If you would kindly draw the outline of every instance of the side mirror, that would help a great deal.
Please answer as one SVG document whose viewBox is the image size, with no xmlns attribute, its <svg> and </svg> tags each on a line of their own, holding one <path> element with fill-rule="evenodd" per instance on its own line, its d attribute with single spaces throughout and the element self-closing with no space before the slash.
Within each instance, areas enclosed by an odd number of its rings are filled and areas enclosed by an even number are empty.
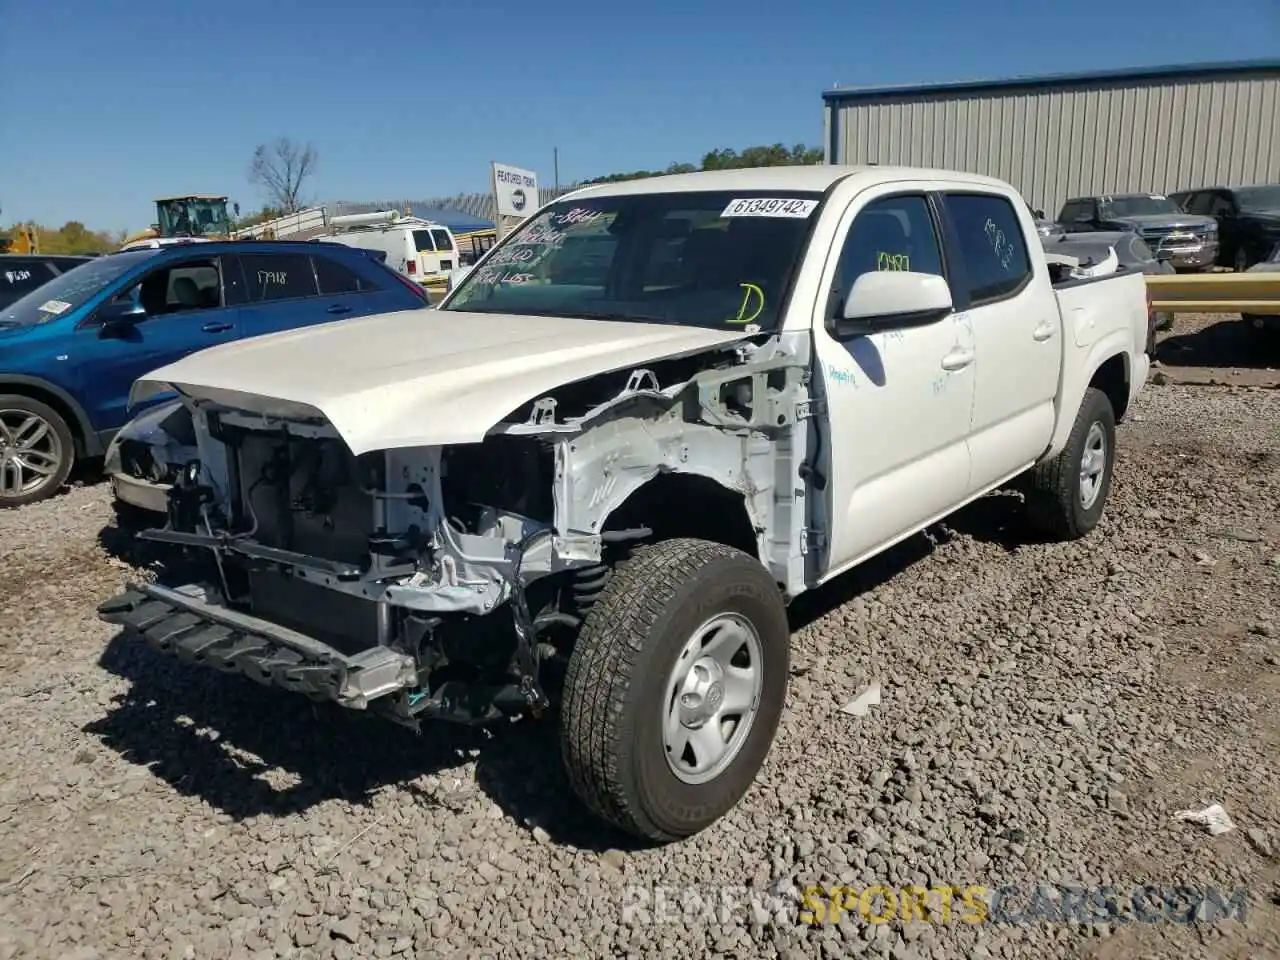
<svg viewBox="0 0 1280 960">
<path fill-rule="evenodd" d="M 97 312 L 96 317 L 103 332 L 108 334 L 127 331 L 146 318 L 147 314 L 145 309 L 141 304 L 131 300 L 119 300 L 106 303 Z"/>
<path fill-rule="evenodd" d="M 953 312 L 953 302 L 947 282 L 941 275 L 906 271 L 872 271 L 859 276 L 852 285 L 838 316 L 828 320 L 827 329 L 835 339 L 846 339 L 883 331 L 923 326 L 936 322 Z"/>
</svg>

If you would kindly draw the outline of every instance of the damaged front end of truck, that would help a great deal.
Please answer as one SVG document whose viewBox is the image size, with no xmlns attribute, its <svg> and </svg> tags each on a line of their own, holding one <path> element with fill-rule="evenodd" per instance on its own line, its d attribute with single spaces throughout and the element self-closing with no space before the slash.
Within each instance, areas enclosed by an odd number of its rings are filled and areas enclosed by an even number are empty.
<svg viewBox="0 0 1280 960">
<path fill-rule="evenodd" d="M 639 543 L 674 536 L 701 536 L 738 547 L 761 560 L 785 596 L 802 590 L 814 562 L 809 498 L 793 477 L 820 477 L 806 460 L 813 409 L 808 337 L 740 332 L 713 345 L 586 375 L 534 396 L 483 430 L 476 442 L 406 443 L 404 431 L 354 437 L 315 403 L 173 383 L 192 414 L 199 456 L 186 465 L 169 495 L 167 524 L 138 534 L 202 558 L 204 575 L 193 582 L 168 585 L 137 583 L 99 608 L 101 618 L 139 635 L 157 651 L 350 708 L 374 710 L 413 728 L 424 718 L 481 723 L 542 710 L 555 701 L 573 641 L 615 566 Z"/>
</svg>

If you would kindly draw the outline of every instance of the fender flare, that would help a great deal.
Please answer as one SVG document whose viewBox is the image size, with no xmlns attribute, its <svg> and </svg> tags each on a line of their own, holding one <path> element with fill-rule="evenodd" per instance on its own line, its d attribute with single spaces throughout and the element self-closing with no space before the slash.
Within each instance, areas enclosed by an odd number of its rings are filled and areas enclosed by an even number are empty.
<svg viewBox="0 0 1280 960">
<path fill-rule="evenodd" d="M 23 393 L 23 388 L 32 388 L 53 395 L 70 411 L 75 421 L 71 426 L 77 432 L 81 456 L 92 457 L 101 455 L 105 449 L 97 433 L 82 406 L 71 394 L 61 387 L 41 378 L 26 375 L 5 373 L 0 375 L 0 393 L 6 392 L 6 388 L 13 387 L 17 393 Z"/>
<path fill-rule="evenodd" d="M 1133 396 L 1133 362 L 1131 337 L 1127 331 L 1114 331 L 1091 346 L 1078 376 L 1068 377 L 1065 370 L 1062 385 L 1062 394 L 1057 415 L 1057 422 L 1049 446 L 1041 456 L 1041 460 L 1050 459 L 1058 454 L 1065 446 L 1079 408 L 1088 387 L 1102 366 L 1116 356 L 1122 357 L 1131 400 Z"/>
</svg>

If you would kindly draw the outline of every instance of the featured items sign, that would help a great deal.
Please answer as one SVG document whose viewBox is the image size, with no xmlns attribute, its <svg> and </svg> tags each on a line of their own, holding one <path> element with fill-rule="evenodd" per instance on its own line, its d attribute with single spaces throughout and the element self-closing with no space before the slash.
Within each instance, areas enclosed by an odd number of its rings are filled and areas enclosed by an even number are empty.
<svg viewBox="0 0 1280 960">
<path fill-rule="evenodd" d="M 536 175 L 534 172 L 493 162 L 493 176 L 497 215 L 524 219 L 539 206 L 539 194 Z"/>
</svg>

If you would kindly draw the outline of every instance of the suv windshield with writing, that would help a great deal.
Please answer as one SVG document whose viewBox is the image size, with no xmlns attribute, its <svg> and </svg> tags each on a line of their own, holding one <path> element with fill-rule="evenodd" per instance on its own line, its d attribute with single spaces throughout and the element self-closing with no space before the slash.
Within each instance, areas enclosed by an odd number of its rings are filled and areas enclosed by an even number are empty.
<svg viewBox="0 0 1280 960">
<path fill-rule="evenodd" d="M 816 193 L 758 195 L 719 191 L 613 196 L 561 201 L 524 223 L 463 280 L 439 309 L 657 322 L 715 328 L 753 325 L 770 330 L 776 322 L 821 196 Z"/>
</svg>

